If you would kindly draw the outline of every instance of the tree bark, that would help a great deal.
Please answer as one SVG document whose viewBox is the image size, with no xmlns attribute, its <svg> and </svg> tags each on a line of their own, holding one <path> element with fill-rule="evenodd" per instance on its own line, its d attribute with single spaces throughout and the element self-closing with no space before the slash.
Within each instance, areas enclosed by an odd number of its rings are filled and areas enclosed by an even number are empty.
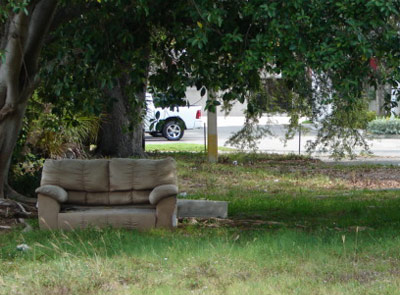
<svg viewBox="0 0 400 295">
<path fill-rule="evenodd" d="M 142 146 L 143 126 L 142 122 L 137 120 L 140 116 L 142 109 L 141 105 L 145 102 L 145 86 L 143 91 L 136 94 L 139 102 L 133 106 L 125 90 L 126 82 L 126 78 L 120 78 L 112 90 L 105 90 L 105 93 L 111 100 L 109 108 L 105 113 L 103 121 L 100 129 L 99 140 L 97 149 L 97 153 L 102 156 L 119 157 L 128 157 L 133 156 L 144 157 L 145 155 Z"/>
<path fill-rule="evenodd" d="M 376 90 L 376 94 L 377 108 L 378 116 L 384 116 L 386 115 L 385 108 L 385 90 L 383 85 L 378 85 L 377 89 Z"/>
<path fill-rule="evenodd" d="M 1 49 L 5 51 L 5 62 L 0 64 L 0 198 L 7 197 L 4 189 L 6 185 L 8 187 L 8 172 L 11 160 L 12 153 L 18 138 L 28 100 L 32 93 L 37 83 L 35 80 L 38 68 L 38 61 L 43 42 L 54 15 L 57 2 L 56 0 L 42 0 L 38 1 L 32 1 L 28 8 L 28 14 L 21 12 L 10 16 L 6 23 L 4 32 L 1 36 Z M 12 189 L 7 189 L 7 192 L 14 194 Z"/>
<path fill-rule="evenodd" d="M 125 73 L 118 78 L 116 84 L 113 89 L 106 89 L 105 93 L 110 99 L 109 109 L 105 112 L 105 116 L 99 134 L 99 139 L 97 149 L 97 154 L 102 156 L 119 157 L 127 157 L 136 156 L 141 158 L 146 157 L 144 150 L 143 138 L 144 134 L 143 129 L 143 109 L 145 106 L 145 98 L 147 86 L 147 81 L 149 71 L 149 49 L 145 45 L 142 54 L 142 61 L 141 68 L 143 69 L 141 81 L 146 81 L 140 85 L 136 81 L 132 81 L 128 73 L 133 70 L 131 65 L 121 65 L 121 68 L 125 68 Z M 136 99 L 134 102 L 131 92 L 131 88 L 136 89 Z"/>
</svg>

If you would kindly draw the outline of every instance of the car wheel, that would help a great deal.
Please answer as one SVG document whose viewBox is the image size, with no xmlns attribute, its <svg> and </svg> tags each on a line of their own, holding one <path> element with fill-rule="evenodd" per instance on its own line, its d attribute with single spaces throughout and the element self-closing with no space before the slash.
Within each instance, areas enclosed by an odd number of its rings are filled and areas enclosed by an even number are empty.
<svg viewBox="0 0 400 295">
<path fill-rule="evenodd" d="M 166 123 L 163 128 L 163 136 L 167 139 L 172 141 L 176 141 L 181 139 L 184 133 L 184 130 L 182 126 L 179 122 L 175 121 L 170 121 Z"/>
</svg>

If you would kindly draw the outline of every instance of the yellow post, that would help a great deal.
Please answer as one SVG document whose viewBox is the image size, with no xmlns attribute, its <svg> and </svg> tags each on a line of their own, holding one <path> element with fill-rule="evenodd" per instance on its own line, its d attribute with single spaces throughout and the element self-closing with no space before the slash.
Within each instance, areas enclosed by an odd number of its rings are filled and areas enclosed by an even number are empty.
<svg viewBox="0 0 400 295">
<path fill-rule="evenodd" d="M 207 137 L 208 141 L 208 161 L 212 163 L 216 163 L 218 160 L 218 146 L 217 125 L 217 111 L 215 106 L 215 112 L 210 112 L 212 111 L 208 110 L 207 115 L 208 127 L 207 131 L 208 131 Z M 214 92 L 208 91 L 208 99 L 211 100 L 216 100 Z"/>
</svg>

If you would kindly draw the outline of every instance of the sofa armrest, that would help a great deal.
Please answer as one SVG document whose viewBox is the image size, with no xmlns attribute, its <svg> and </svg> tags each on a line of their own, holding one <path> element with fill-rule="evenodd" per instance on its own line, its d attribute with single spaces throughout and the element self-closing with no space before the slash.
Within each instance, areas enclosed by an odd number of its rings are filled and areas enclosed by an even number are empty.
<svg viewBox="0 0 400 295">
<path fill-rule="evenodd" d="M 39 193 L 38 196 L 38 213 L 39 223 L 40 229 L 57 229 L 58 227 L 58 215 L 60 211 L 60 203 L 53 198 Z"/>
<path fill-rule="evenodd" d="M 177 206 L 176 207 L 177 200 L 176 195 L 171 197 L 168 197 L 161 200 L 156 206 L 156 228 L 163 228 L 172 229 L 176 226 L 177 222 L 176 218 L 178 217 L 176 216 Z"/>
<path fill-rule="evenodd" d="M 176 185 L 170 184 L 166 184 L 168 185 L 160 185 L 154 188 L 151 192 L 149 196 L 149 200 L 152 205 L 154 205 L 158 204 L 161 200 L 172 196 L 176 196 L 178 193 L 178 188 Z"/>
<path fill-rule="evenodd" d="M 44 195 L 54 199 L 55 200 L 60 203 L 61 203 L 65 202 L 68 198 L 68 194 L 62 187 L 55 185 L 45 185 L 41 186 L 35 190 L 36 193 Z"/>
</svg>

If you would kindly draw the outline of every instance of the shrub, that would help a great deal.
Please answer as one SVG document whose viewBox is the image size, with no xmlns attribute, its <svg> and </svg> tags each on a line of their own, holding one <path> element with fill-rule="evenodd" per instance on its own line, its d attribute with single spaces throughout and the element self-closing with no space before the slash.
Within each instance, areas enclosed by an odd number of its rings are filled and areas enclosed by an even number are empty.
<svg viewBox="0 0 400 295">
<path fill-rule="evenodd" d="M 40 186 L 41 174 L 42 167 L 45 159 L 41 158 L 37 158 L 31 154 L 28 156 L 30 157 L 26 156 L 26 161 L 12 166 L 9 177 L 9 183 L 11 187 L 15 189 L 20 193 L 28 197 L 34 198 L 36 197 L 34 192 L 36 188 Z"/>
<path fill-rule="evenodd" d="M 369 123 L 367 129 L 370 133 L 377 134 L 400 134 L 400 119 L 380 118 L 381 119 L 376 119 L 370 122 Z"/>
<path fill-rule="evenodd" d="M 24 162 L 27 155 L 32 154 L 39 158 L 52 158 L 65 157 L 72 152 L 74 157 L 84 157 L 88 147 L 91 143 L 95 143 L 100 123 L 100 117 L 90 114 L 83 113 L 82 111 L 69 111 L 70 104 L 66 103 L 60 106 L 55 106 L 49 103 L 44 102 L 35 92 L 28 106 L 24 120 L 21 134 L 14 155 L 20 159 L 15 159 L 14 163 Z"/>
<path fill-rule="evenodd" d="M 86 157 L 88 153 L 90 144 L 95 143 L 100 123 L 100 117 L 92 114 L 81 111 L 69 111 L 70 106 L 66 101 L 57 106 L 46 102 L 35 92 L 28 105 L 24 119 L 20 137 L 14 150 L 9 178 L 10 185 L 21 193 L 30 197 L 34 197 L 34 189 L 39 186 L 41 170 L 45 158 Z"/>
<path fill-rule="evenodd" d="M 373 111 L 366 111 L 365 115 L 368 122 L 370 122 L 378 118 L 377 117 L 377 116 L 375 112 Z"/>
<path fill-rule="evenodd" d="M 355 122 L 352 122 L 353 125 L 351 127 L 358 129 L 367 129 L 370 122 L 376 119 L 376 113 L 373 111 L 363 110 L 361 111 L 356 113 Z"/>
</svg>

